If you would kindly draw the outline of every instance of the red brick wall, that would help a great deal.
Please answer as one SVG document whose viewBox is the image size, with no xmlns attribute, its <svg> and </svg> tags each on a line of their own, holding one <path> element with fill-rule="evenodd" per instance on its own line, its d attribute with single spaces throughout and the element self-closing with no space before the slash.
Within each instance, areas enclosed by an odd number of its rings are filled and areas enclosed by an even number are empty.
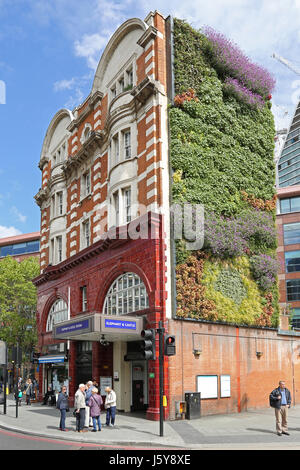
<svg viewBox="0 0 300 470">
<path fill-rule="evenodd" d="M 161 217 L 155 216 L 153 223 L 160 235 L 160 239 L 129 240 L 117 247 L 108 249 L 96 256 L 92 256 L 68 270 L 64 269 L 52 279 L 38 285 L 38 301 L 37 310 L 39 345 L 41 351 L 44 345 L 53 344 L 52 333 L 45 333 L 46 324 L 49 311 L 56 298 L 63 298 L 67 303 L 69 286 L 71 297 L 71 317 L 82 314 L 81 303 L 81 292 L 80 287 L 87 285 L 88 307 L 89 311 L 102 311 L 103 305 L 107 291 L 111 284 L 120 274 L 130 271 L 137 273 L 143 281 L 146 287 L 149 299 L 149 309 L 140 312 L 147 315 L 148 327 L 158 327 L 158 321 L 165 319 L 165 301 L 167 295 L 165 291 L 165 245 L 161 237 Z M 97 380 L 100 375 L 112 376 L 112 352 L 104 348 L 100 349 L 96 343 L 93 347 L 93 374 Z M 149 361 L 149 372 L 155 371 L 155 384 L 151 383 L 149 415 L 149 419 L 157 419 L 158 415 L 159 392 L 158 385 L 158 361 Z M 70 395 L 73 396 L 78 385 L 76 381 L 76 352 L 72 341 L 71 343 L 70 362 L 70 376 L 72 380 L 70 384 Z M 45 276 L 46 281 L 48 273 L 46 269 Z M 103 368 L 107 362 L 109 368 Z"/>
<path fill-rule="evenodd" d="M 269 407 L 268 395 L 278 384 L 279 380 L 285 380 L 295 403 L 300 403 L 300 337 L 292 336 L 278 335 L 277 330 L 270 329 L 240 328 L 232 326 L 203 323 L 194 321 L 170 320 L 169 325 L 169 334 L 176 334 L 176 356 L 169 357 L 169 389 L 170 417 L 175 418 L 175 401 L 183 401 L 185 392 L 196 391 L 196 375 L 219 375 L 231 375 L 231 398 L 220 398 L 220 388 L 218 399 L 206 399 L 201 401 L 202 415 L 232 413 L 254 409 Z M 193 339 L 195 346 L 202 349 L 201 355 L 197 357 L 193 355 Z M 257 351 L 264 353 L 259 359 L 256 354 Z"/>
</svg>

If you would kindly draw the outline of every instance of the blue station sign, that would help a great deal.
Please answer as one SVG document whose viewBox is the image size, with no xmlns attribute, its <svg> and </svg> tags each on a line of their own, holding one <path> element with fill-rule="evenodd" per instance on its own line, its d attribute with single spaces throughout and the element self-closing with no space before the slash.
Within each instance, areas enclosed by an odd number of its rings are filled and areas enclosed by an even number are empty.
<svg viewBox="0 0 300 470">
<path fill-rule="evenodd" d="M 117 320 L 105 319 L 105 328 L 112 328 L 130 330 L 136 330 L 137 326 L 135 321 Z"/>
</svg>

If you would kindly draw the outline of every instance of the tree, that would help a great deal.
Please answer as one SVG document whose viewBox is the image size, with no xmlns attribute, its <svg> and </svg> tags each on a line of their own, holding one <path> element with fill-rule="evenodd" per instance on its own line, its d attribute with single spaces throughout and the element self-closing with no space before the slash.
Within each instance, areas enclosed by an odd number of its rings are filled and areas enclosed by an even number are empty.
<svg viewBox="0 0 300 470">
<path fill-rule="evenodd" d="M 39 275 L 40 271 L 38 259 L 32 257 L 19 262 L 9 256 L 0 261 L 0 339 L 6 342 L 8 346 L 13 346 L 17 344 L 24 350 L 28 352 L 37 341 L 36 314 L 37 296 L 36 289 L 32 282 L 33 278 Z"/>
</svg>

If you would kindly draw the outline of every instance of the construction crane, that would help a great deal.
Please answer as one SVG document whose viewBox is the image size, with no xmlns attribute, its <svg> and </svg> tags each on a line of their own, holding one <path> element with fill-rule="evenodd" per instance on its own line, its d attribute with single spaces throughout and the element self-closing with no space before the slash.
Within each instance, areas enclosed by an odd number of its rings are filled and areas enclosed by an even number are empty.
<svg viewBox="0 0 300 470">
<path fill-rule="evenodd" d="M 272 57 L 276 59 L 280 62 L 286 66 L 292 71 L 298 75 L 300 75 L 300 67 L 299 69 L 292 64 L 286 59 L 279 55 L 273 52 Z"/>
</svg>

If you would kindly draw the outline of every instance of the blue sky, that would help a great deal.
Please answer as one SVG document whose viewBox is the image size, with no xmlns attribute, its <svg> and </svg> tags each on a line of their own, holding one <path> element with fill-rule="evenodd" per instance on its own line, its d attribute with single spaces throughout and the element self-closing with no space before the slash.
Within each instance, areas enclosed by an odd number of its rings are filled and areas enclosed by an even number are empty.
<svg viewBox="0 0 300 470">
<path fill-rule="evenodd" d="M 274 76 L 277 82 L 276 90 L 273 96 L 273 110 L 278 128 L 287 125 L 292 115 L 297 97 L 300 93 L 300 58 L 298 53 L 300 40 L 300 0 L 206 0 L 140 1 L 126 0 L 122 1 L 94 0 L 0 0 L 0 203 L 0 237 L 39 230 L 40 219 L 39 210 L 33 199 L 40 187 L 41 175 L 38 165 L 42 144 L 47 128 L 54 114 L 62 107 L 73 108 L 84 100 L 91 90 L 94 72 L 108 38 L 122 22 L 131 17 L 145 18 L 149 11 L 157 9 L 165 15 L 170 14 L 188 20 L 196 29 L 208 24 L 220 31 L 237 43 L 249 57 L 267 68 Z M 299 76 L 270 56 L 274 52 L 290 60 L 299 70 Z M 4 84 L 6 89 L 4 105 L 3 90 Z"/>
</svg>

